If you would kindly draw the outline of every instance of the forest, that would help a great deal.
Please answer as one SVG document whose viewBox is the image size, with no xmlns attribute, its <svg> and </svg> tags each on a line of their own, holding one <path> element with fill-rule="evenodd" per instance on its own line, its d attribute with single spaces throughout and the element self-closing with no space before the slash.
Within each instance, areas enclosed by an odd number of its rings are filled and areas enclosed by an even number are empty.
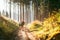
<svg viewBox="0 0 60 40">
<path fill-rule="evenodd" d="M 0 5 L 1 7 L 5 6 L 3 7 L 5 8 L 0 8 L 0 40 L 60 40 L 60 0 L 4 0 L 6 1 L 3 0 L 2 2 Z M 1 4 L 4 3 L 6 4 L 4 5 Z"/>
</svg>

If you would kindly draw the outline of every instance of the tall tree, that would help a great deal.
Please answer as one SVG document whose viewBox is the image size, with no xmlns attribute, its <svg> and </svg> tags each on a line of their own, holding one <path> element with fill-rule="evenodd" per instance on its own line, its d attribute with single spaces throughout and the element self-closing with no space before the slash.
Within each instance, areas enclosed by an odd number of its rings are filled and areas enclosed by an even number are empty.
<svg viewBox="0 0 60 40">
<path fill-rule="evenodd" d="M 11 17 L 11 0 L 10 1 L 10 10 L 9 8 L 10 12 L 10 19 Z"/>
<path fill-rule="evenodd" d="M 18 2 L 18 22 L 19 20 L 19 6 L 20 6 Z"/>
</svg>

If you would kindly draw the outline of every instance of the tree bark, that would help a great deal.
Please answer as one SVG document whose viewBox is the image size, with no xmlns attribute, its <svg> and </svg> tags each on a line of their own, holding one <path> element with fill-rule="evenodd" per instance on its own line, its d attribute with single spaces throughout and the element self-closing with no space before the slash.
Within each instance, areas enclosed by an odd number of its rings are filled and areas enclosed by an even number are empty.
<svg viewBox="0 0 60 40">
<path fill-rule="evenodd" d="M 10 1 L 10 19 L 11 17 L 11 0 Z"/>
<path fill-rule="evenodd" d="M 24 20 L 24 1 L 23 3 L 23 22 Z"/>
<path fill-rule="evenodd" d="M 21 2 L 20 4 L 20 23 L 22 18 L 21 13 Z"/>
<path fill-rule="evenodd" d="M 19 2 L 18 4 L 18 22 L 19 20 Z"/>
</svg>

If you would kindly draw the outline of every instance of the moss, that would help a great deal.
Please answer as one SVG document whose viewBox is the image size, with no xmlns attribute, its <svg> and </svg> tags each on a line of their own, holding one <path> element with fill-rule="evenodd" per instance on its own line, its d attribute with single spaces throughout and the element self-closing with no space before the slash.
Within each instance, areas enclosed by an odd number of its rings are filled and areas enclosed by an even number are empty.
<svg viewBox="0 0 60 40">
<path fill-rule="evenodd" d="M 4 39 L 9 38 L 13 35 L 11 35 L 13 31 L 17 29 L 19 25 L 19 24 L 12 20 L 7 18 L 8 17 L 2 16 L 0 16 L 0 35 L 3 35 L 1 36 L 0 37 L 4 36 L 6 38 Z"/>
</svg>

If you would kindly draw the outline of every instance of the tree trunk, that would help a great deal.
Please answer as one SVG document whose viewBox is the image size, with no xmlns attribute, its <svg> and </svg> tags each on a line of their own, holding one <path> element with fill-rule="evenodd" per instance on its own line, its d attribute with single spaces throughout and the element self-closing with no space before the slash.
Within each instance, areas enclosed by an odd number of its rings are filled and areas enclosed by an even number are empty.
<svg viewBox="0 0 60 40">
<path fill-rule="evenodd" d="M 18 22 L 19 20 L 19 2 L 18 4 Z"/>
<path fill-rule="evenodd" d="M 20 23 L 22 18 L 21 13 L 21 2 L 20 4 Z"/>
<path fill-rule="evenodd" d="M 36 14 L 35 3 L 34 4 L 34 20 L 36 20 Z"/>
<path fill-rule="evenodd" d="M 26 4 L 26 21 L 28 24 L 28 15 L 27 8 L 28 6 Z"/>
<path fill-rule="evenodd" d="M 11 0 L 10 1 L 10 19 L 11 17 Z"/>
<path fill-rule="evenodd" d="M 36 3 L 34 3 L 34 10 L 35 16 L 35 20 L 38 20 L 38 8 Z"/>
<path fill-rule="evenodd" d="M 23 22 L 24 20 L 24 2 L 23 4 Z"/>
</svg>

